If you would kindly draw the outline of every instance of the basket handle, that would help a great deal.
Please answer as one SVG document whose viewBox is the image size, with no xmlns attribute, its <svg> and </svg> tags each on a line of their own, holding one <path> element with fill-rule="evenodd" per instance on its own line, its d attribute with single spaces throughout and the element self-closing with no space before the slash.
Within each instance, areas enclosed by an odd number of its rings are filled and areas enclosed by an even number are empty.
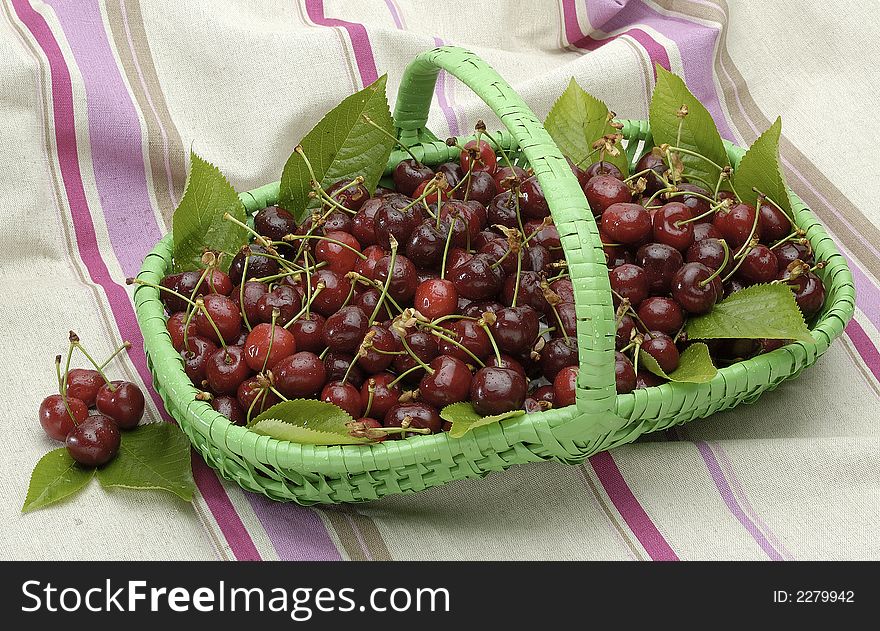
<svg viewBox="0 0 880 631">
<path fill-rule="evenodd" d="M 576 402 L 578 414 L 553 428 L 557 438 L 576 440 L 601 420 L 621 420 L 614 414 L 616 401 L 614 341 L 617 332 L 605 259 L 597 226 L 584 195 L 566 160 L 538 119 L 523 100 L 493 68 L 472 52 L 453 46 L 445 46 L 421 53 L 406 68 L 399 88 L 394 117 L 400 138 L 410 142 L 433 138 L 425 127 L 437 76 L 441 68 L 456 77 L 475 92 L 496 114 L 521 148 L 535 173 L 552 213 L 571 272 L 576 304 L 579 371 Z"/>
</svg>

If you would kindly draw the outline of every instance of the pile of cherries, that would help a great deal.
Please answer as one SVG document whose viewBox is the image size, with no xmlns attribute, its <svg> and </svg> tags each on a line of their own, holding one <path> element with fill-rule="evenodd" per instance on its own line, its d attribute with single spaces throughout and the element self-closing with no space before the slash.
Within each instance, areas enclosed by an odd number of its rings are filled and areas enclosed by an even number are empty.
<svg viewBox="0 0 880 631">
<path fill-rule="evenodd" d="M 393 172 L 394 190 L 379 188 L 372 197 L 359 178 L 341 180 L 325 190 L 312 183 L 321 206 L 300 224 L 287 210 L 273 205 L 256 213 L 252 241 L 233 256 L 228 274 L 218 269 L 221 254 L 206 252 L 204 270 L 170 274 L 158 286 L 168 313 L 167 330 L 189 376 L 215 410 L 240 425 L 284 399 L 317 398 L 339 406 L 357 420 L 354 431 L 378 440 L 448 430 L 438 413 L 444 406 L 468 400 L 482 416 L 523 409 L 529 412 L 574 404 L 578 357 L 573 285 L 546 199 L 534 175 L 496 155 L 487 140 L 472 140 L 460 148 L 460 160 L 430 168 L 413 158 L 401 161 Z M 633 366 L 639 347 L 652 355 L 668 373 L 675 369 L 687 340 L 681 331 L 688 314 L 706 312 L 724 296 L 750 284 L 786 279 L 807 316 L 819 309 L 825 296 L 822 283 L 810 269 L 812 257 L 808 243 L 780 210 L 768 203 L 755 208 L 687 183 L 669 184 L 664 161 L 651 151 L 643 157 L 633 178 L 625 179 L 614 166 L 601 160 L 584 169 L 569 162 L 600 224 L 617 311 L 616 389 L 621 393 L 659 383 L 660 379 Z M 714 345 L 719 357 L 744 357 L 770 349 L 772 342 Z"/>
<path fill-rule="evenodd" d="M 130 430 L 137 427 L 144 413 L 145 401 L 143 393 L 136 384 L 126 381 L 107 379 L 103 369 L 121 350 L 131 348 L 127 341 L 102 364 L 96 363 L 82 346 L 78 336 L 71 331 L 67 361 L 63 374 L 61 368 L 61 356 L 56 356 L 56 370 L 58 374 L 59 393 L 47 396 L 39 405 L 39 419 L 45 433 L 54 440 L 64 442 L 67 450 L 73 459 L 85 466 L 100 466 L 112 460 L 117 454 L 121 440 L 120 430 Z M 93 365 L 95 369 L 69 368 L 71 354 L 74 349 L 79 349 Z M 90 413 L 90 408 L 95 408 L 95 413 Z"/>
</svg>

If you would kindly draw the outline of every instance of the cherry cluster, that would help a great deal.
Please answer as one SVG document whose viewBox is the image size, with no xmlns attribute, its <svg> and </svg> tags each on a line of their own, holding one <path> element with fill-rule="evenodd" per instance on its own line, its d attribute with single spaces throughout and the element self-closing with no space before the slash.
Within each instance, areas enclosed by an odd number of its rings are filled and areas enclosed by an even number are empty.
<svg viewBox="0 0 880 631">
<path fill-rule="evenodd" d="M 325 190 L 312 182 L 319 208 L 301 223 L 280 206 L 265 207 L 254 218 L 251 242 L 233 255 L 228 274 L 219 269 L 220 253 L 205 252 L 203 270 L 170 274 L 158 285 L 168 314 L 167 329 L 188 375 L 215 410 L 240 425 L 285 399 L 315 398 L 335 404 L 357 419 L 355 430 L 377 440 L 448 430 L 438 413 L 444 406 L 468 400 L 482 416 L 523 409 L 529 412 L 574 404 L 578 357 L 573 285 L 547 202 L 534 174 L 517 166 L 480 136 L 460 148 L 459 160 L 431 168 L 412 157 L 399 163 L 392 174 L 394 189 L 380 188 L 371 197 L 361 178 L 340 180 Z M 611 164 L 600 160 L 583 169 L 568 161 L 600 223 L 617 313 L 616 389 L 621 393 L 656 384 L 660 378 L 635 368 L 640 347 L 652 355 L 666 372 L 674 371 L 687 340 L 681 331 L 688 314 L 706 312 L 723 296 L 750 284 L 781 279 L 791 284 L 805 315 L 817 311 L 825 297 L 821 282 L 811 270 L 810 246 L 781 210 L 767 202 L 757 211 L 723 191 L 713 194 L 695 185 L 667 180 L 665 162 L 650 151 L 640 160 L 638 173 L 627 179 Z M 770 349 L 772 343 L 761 341 L 755 349 L 735 348 L 743 356 Z"/>
<path fill-rule="evenodd" d="M 131 347 L 127 341 L 101 364 L 96 363 L 82 345 L 78 336 L 72 330 L 69 337 L 70 341 L 65 368 L 61 369 L 62 356 L 56 356 L 56 371 L 58 375 L 59 393 L 47 396 L 39 405 L 39 419 L 44 432 L 54 440 L 64 442 L 68 452 L 74 460 L 86 466 L 100 466 L 112 460 L 118 452 L 121 439 L 120 430 L 130 430 L 137 427 L 144 413 L 145 401 L 142 391 L 136 384 L 127 381 L 107 379 L 104 369 L 117 354 Z M 95 369 L 69 368 L 73 349 L 79 349 Z M 90 413 L 90 408 L 95 408 L 96 413 Z"/>
</svg>

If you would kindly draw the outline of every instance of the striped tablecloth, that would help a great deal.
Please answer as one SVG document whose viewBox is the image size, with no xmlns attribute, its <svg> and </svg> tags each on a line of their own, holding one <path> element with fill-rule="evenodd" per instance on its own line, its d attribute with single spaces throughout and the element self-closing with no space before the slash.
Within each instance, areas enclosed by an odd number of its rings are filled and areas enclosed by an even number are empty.
<svg viewBox="0 0 880 631">
<path fill-rule="evenodd" d="M 399 0 L 230 0 L 220 3 L 167 0 L 3 0 L 0 12 L 0 215 L 3 219 L 0 318 L 4 346 L 0 385 L 7 434 L 0 444 L 4 473 L 0 482 L 0 558 L 95 559 L 803 559 L 880 558 L 880 431 L 880 354 L 880 263 L 876 163 L 879 48 L 869 26 L 880 18 L 878 5 L 819 0 L 758 3 L 741 0 L 555 0 L 429 3 Z M 858 311 L 846 334 L 812 370 L 752 404 L 595 457 L 580 467 L 540 464 L 365 505 L 311 508 L 277 504 L 222 482 L 198 458 L 194 465 L 199 494 L 192 508 L 154 492 L 102 491 L 96 484 L 71 502 L 25 516 L 19 515 L 30 468 L 51 445 L 36 425 L 39 398 L 54 389 L 53 356 L 63 350 L 70 327 L 100 354 L 124 337 L 136 347 L 114 370 L 146 387 L 150 380 L 125 276 L 135 274 L 144 255 L 167 230 L 185 180 L 189 147 L 221 166 L 239 191 L 278 179 L 285 157 L 324 110 L 387 71 L 392 99 L 405 64 L 419 51 L 445 42 L 470 47 L 496 67 L 542 116 L 572 76 L 624 117 L 645 118 L 655 62 L 682 74 L 730 140 L 749 144 L 780 113 L 784 119 L 782 152 L 788 182 L 816 212 L 846 253 L 857 281 Z M 440 136 L 467 133 L 477 118 L 495 120 L 461 85 L 445 77 L 438 84 L 430 126 Z M 147 414 L 153 420 L 165 417 L 159 398 L 150 390 Z"/>
</svg>

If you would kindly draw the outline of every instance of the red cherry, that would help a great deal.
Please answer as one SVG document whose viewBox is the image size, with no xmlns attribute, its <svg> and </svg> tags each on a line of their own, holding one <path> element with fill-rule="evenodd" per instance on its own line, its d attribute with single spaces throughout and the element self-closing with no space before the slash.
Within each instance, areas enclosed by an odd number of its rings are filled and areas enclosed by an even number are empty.
<svg viewBox="0 0 880 631">
<path fill-rule="evenodd" d="M 176 312 L 170 316 L 166 323 L 166 328 L 171 338 L 172 346 L 179 351 L 183 348 L 184 332 L 184 328 L 187 318 L 187 312 Z M 191 337 L 199 334 L 198 333 L 194 322 L 191 318 L 187 330 L 187 336 Z M 80 368 L 70 371 L 68 378 L 69 383 L 74 372 Z M 97 387 L 103 384 L 103 379 L 101 379 Z M 90 405 L 95 401 L 92 397 Z"/>
<path fill-rule="evenodd" d="M 102 415 L 92 415 L 71 430 L 65 441 L 67 450 L 73 459 L 84 466 L 93 467 L 100 466 L 110 461 L 118 451 L 121 440 L 120 433 L 116 421 Z"/>
<path fill-rule="evenodd" d="M 553 402 L 556 407 L 563 407 L 575 404 L 576 394 L 577 378 L 579 370 L 577 366 L 569 366 L 562 369 L 557 375 L 553 383 Z"/>
<path fill-rule="evenodd" d="M 423 315 L 432 320 L 454 313 L 457 309 L 458 299 L 458 294 L 452 282 L 448 280 L 438 278 L 426 280 L 419 284 L 415 292 L 414 307 Z"/>
<path fill-rule="evenodd" d="M 616 243 L 628 245 L 638 245 L 645 242 L 650 238 L 652 230 L 651 218 L 646 209 L 641 205 L 629 203 L 617 203 L 608 207 L 602 215 L 602 231 Z"/>
<path fill-rule="evenodd" d="M 96 399 L 96 406 L 99 412 L 115 421 L 121 429 L 132 429 L 138 425 L 143 415 L 145 406 L 145 398 L 139 387 L 131 382 L 123 381 L 112 381 L 113 390 L 105 383 L 98 392 Z"/>
<path fill-rule="evenodd" d="M 496 171 L 497 158 L 491 146 L 484 140 L 472 140 L 465 144 L 460 154 L 460 160 L 461 168 L 464 172 L 473 171 L 486 171 L 492 174 Z"/>
<path fill-rule="evenodd" d="M 39 418 L 41 425 L 48 436 L 56 441 L 64 441 L 77 424 L 83 422 L 88 416 L 88 408 L 83 401 L 73 397 L 66 398 L 74 417 L 71 417 L 65 406 L 62 396 L 57 393 L 46 397 L 41 403 L 39 409 Z"/>
<path fill-rule="evenodd" d="M 89 369 L 81 369 L 77 368 L 69 371 L 67 377 L 67 388 L 66 393 L 68 397 L 72 397 L 80 400 L 88 407 L 94 406 L 99 389 L 105 384 L 104 380 L 97 371 Z"/>
<path fill-rule="evenodd" d="M 345 411 L 355 419 L 361 416 L 363 409 L 360 393 L 356 387 L 350 384 L 339 381 L 333 381 L 324 386 L 320 395 L 320 400 L 336 405 Z"/>
<path fill-rule="evenodd" d="M 310 352 L 301 351 L 281 360 L 275 367 L 273 371 L 277 388 L 286 398 L 300 398 L 312 396 L 322 389 L 326 381 L 326 372 L 324 364 L 318 356 Z"/>
<path fill-rule="evenodd" d="M 446 355 L 442 355 L 432 360 L 429 366 L 434 372 L 429 372 L 422 377 L 419 386 L 419 391 L 421 399 L 437 408 L 442 408 L 448 405 L 466 400 L 471 386 L 471 373 L 466 364 L 458 358 Z"/>
<path fill-rule="evenodd" d="M 349 233 L 338 231 L 325 232 L 326 239 L 320 239 L 315 247 L 315 260 L 327 263 L 327 268 L 343 275 L 354 270 L 357 263 L 360 259 L 357 253 L 361 251 L 361 246 L 357 239 Z M 349 247 L 344 247 L 338 243 L 342 243 Z"/>
<path fill-rule="evenodd" d="M 389 410 L 397 404 L 402 392 L 398 384 L 390 385 L 396 377 L 389 373 L 379 373 L 367 379 L 360 389 L 360 398 L 363 409 L 373 416 L 384 418 Z M 370 392 L 372 388 L 372 400 Z"/>
<path fill-rule="evenodd" d="M 295 353 L 297 348 L 294 335 L 280 326 L 262 323 L 257 325 L 247 336 L 244 346 L 244 356 L 247 364 L 254 372 L 260 372 L 266 369 L 270 370 L 282 359 Z"/>
<path fill-rule="evenodd" d="M 693 216 L 690 209 L 681 202 L 668 202 L 653 214 L 653 238 L 655 242 L 667 244 L 683 252 L 694 243 L 694 234 L 693 223 L 681 223 L 691 220 Z"/>
</svg>

